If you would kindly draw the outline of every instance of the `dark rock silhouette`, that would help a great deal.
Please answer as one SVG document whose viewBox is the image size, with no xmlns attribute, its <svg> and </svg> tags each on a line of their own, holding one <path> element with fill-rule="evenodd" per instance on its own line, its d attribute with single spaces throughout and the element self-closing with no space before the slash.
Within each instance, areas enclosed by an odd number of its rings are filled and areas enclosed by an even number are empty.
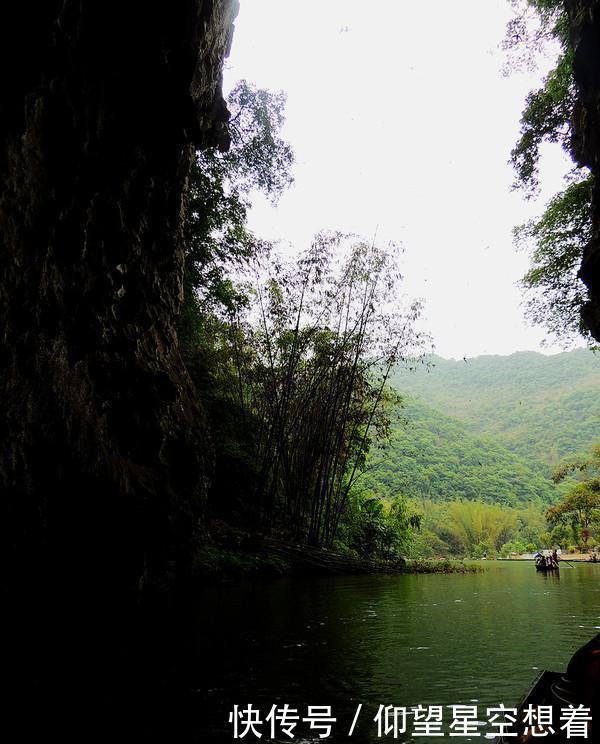
<svg viewBox="0 0 600 744">
<path fill-rule="evenodd" d="M 0 219 L 0 361 L 0 469 L 3 593 L 11 628 L 7 638 L 14 664 L 14 689 L 38 689 L 43 697 L 58 674 L 79 686 L 104 667 L 135 655 L 132 637 L 143 638 L 140 618 L 149 616 L 144 608 L 172 606 L 178 588 L 187 582 L 202 520 L 203 501 L 211 464 L 210 442 L 192 386 L 179 353 L 174 323 L 182 300 L 182 254 L 180 222 L 188 172 L 195 146 L 228 146 L 227 110 L 221 94 L 222 64 L 230 43 L 237 0 L 186 0 L 171 3 L 55 0 L 39 4 L 27 0 L 2 6 L 2 83 Z"/>
</svg>

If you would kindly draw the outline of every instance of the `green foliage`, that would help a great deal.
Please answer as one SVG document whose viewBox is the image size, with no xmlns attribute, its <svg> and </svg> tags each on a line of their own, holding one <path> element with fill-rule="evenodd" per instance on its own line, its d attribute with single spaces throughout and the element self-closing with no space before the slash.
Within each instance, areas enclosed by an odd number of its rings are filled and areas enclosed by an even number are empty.
<svg viewBox="0 0 600 744">
<path fill-rule="evenodd" d="M 550 508 L 546 513 L 546 518 L 553 528 L 570 526 L 584 551 L 589 547 L 589 539 L 598 528 L 600 521 L 600 442 L 592 447 L 591 456 L 584 458 L 578 458 L 564 464 L 557 469 L 553 477 L 554 481 L 562 481 L 570 472 L 577 471 L 580 475 L 582 481 L 571 487 L 564 499 L 558 504 Z"/>
<path fill-rule="evenodd" d="M 512 453 L 493 439 L 470 434 L 461 423 L 412 398 L 405 397 L 402 415 L 393 422 L 391 441 L 373 448 L 366 473 L 361 478 L 362 486 L 382 495 L 401 493 L 410 499 L 431 499 L 435 501 L 450 501 L 459 499 L 509 505 L 532 503 L 548 504 L 557 498 L 556 489 L 543 473 L 533 471 L 528 461 Z"/>
<path fill-rule="evenodd" d="M 529 552 L 528 547 L 524 541 L 518 540 L 512 540 L 503 544 L 499 552 L 499 556 L 503 558 L 508 558 L 512 554 L 521 554 Z M 535 545 L 534 548 L 535 551 Z"/>
<path fill-rule="evenodd" d="M 234 188 L 241 194 L 246 194 L 254 188 L 275 199 L 294 182 L 290 169 L 294 159 L 293 149 L 280 135 L 284 120 L 284 110 L 287 96 L 282 92 L 274 92 L 263 89 L 259 89 L 245 81 L 240 81 L 228 96 L 228 104 L 231 114 L 229 128 L 233 146 L 222 156 L 221 161 L 230 181 L 235 179 Z"/>
<path fill-rule="evenodd" d="M 516 529 L 517 521 L 514 511 L 495 505 L 491 505 L 474 502 L 456 501 L 447 505 L 444 510 L 444 518 L 442 535 L 448 544 L 456 546 L 457 552 L 475 557 L 483 557 L 485 553 L 494 555 L 499 548 Z"/>
<path fill-rule="evenodd" d="M 572 177 L 572 183 L 550 201 L 541 217 L 515 229 L 516 244 L 525 242 L 531 255 L 531 268 L 522 279 L 528 318 L 534 324 L 546 327 L 552 336 L 567 344 L 579 335 L 591 340 L 581 321 L 581 311 L 586 299 L 586 288 L 576 275 L 583 255 L 583 249 L 591 235 L 591 209 L 592 177 L 585 170 Z M 556 0 L 529 0 L 512 4 L 521 9 L 509 26 L 506 45 L 508 49 L 525 45 L 534 56 L 550 41 L 557 42 L 560 50 L 555 68 L 544 79 L 542 87 L 527 96 L 521 120 L 520 136 L 510 156 L 517 176 L 515 187 L 523 189 L 528 197 L 538 192 L 540 148 L 543 142 L 559 143 L 564 151 L 569 153 L 572 136 L 571 124 L 576 95 L 573 67 L 573 51 L 571 47 L 567 12 L 563 3 Z"/>
<path fill-rule="evenodd" d="M 586 550 L 591 533 L 590 529 L 596 529 L 600 518 L 600 489 L 589 483 L 580 483 L 572 488 L 561 503 L 549 509 L 546 514 L 549 524 L 554 527 L 559 526 L 565 527 L 570 525 L 574 534 L 580 539 L 582 550 Z"/>
<path fill-rule="evenodd" d="M 259 89 L 245 81 L 240 81 L 229 95 L 231 146 L 227 152 L 211 149 L 198 152 L 191 172 L 184 230 L 185 263 L 184 280 L 184 304 L 178 328 L 181 347 L 186 355 L 193 354 L 200 340 L 199 334 L 205 312 L 233 312 L 249 300 L 233 280 L 233 275 L 246 267 L 250 259 L 267 252 L 269 247 L 250 232 L 247 226 L 247 214 L 250 204 L 250 193 L 256 189 L 275 201 L 293 181 L 291 170 L 294 158 L 290 145 L 280 137 L 284 120 L 285 94 Z"/>
<path fill-rule="evenodd" d="M 571 527 L 556 527 L 548 534 L 544 512 L 563 497 L 574 484 L 573 470 L 591 472 L 593 457 L 574 457 L 589 446 L 597 435 L 599 420 L 600 369 L 597 356 L 589 350 L 578 350 L 549 357 L 531 352 L 514 354 L 509 357 L 479 357 L 465 362 L 432 358 L 409 374 L 397 369 L 390 382 L 405 392 L 402 411 L 392 421 L 391 441 L 373 448 L 360 481 L 363 487 L 384 498 L 400 493 L 424 516 L 420 530 L 412 535 L 409 555 L 425 558 L 453 555 L 488 556 L 530 551 L 555 545 L 565 547 L 576 541 Z M 550 476 L 564 456 L 572 458 L 554 484 Z"/>
<path fill-rule="evenodd" d="M 374 557 L 388 560 L 404 556 L 409 550 L 414 531 L 419 529 L 423 516 L 414 511 L 403 497 L 397 496 L 390 502 L 386 502 L 369 492 L 352 493 L 337 533 L 339 541 L 362 557 Z"/>
<path fill-rule="evenodd" d="M 446 560 L 411 559 L 406 562 L 405 571 L 409 573 L 440 573 L 444 574 L 457 573 L 477 573 L 483 571 L 481 565 L 455 560 Z"/>
<path fill-rule="evenodd" d="M 243 331 L 231 320 L 248 308 L 251 298 L 240 280 L 251 263 L 268 255 L 270 247 L 253 235 L 246 225 L 251 191 L 258 190 L 274 201 L 292 180 L 293 153 L 280 134 L 284 119 L 285 95 L 259 89 L 241 80 L 229 95 L 231 146 L 227 153 L 212 149 L 197 153 L 191 174 L 184 224 L 184 303 L 178 324 L 178 336 L 184 359 L 197 390 L 209 422 L 215 463 L 208 505 L 212 516 L 225 517 L 232 522 L 258 528 L 254 506 L 248 495 L 256 489 L 259 477 L 254 452 L 260 422 L 246 411 L 239 394 L 240 382 L 238 371 L 246 352 Z"/>
<path fill-rule="evenodd" d="M 239 404 L 249 418 L 257 422 L 258 434 L 252 452 L 259 476 L 252 503 L 264 526 L 286 530 L 295 538 L 326 545 L 331 545 L 372 441 L 387 437 L 389 431 L 388 408 L 396 396 L 385 384 L 391 368 L 419 345 L 419 334 L 412 330 L 420 309 L 417 303 L 405 309 L 401 305 L 397 250 L 347 236 L 319 234 L 310 249 L 296 261 L 275 263 L 264 276 L 258 276 L 252 292 L 257 304 L 235 328 L 240 343 L 231 349 L 239 385 Z M 392 511 L 397 522 L 400 518 L 396 507 Z"/>
<path fill-rule="evenodd" d="M 586 329 L 582 326 L 580 312 L 587 299 L 587 289 L 578 277 L 578 271 L 585 246 L 591 238 L 591 200 L 592 180 L 590 175 L 582 181 L 573 183 L 551 200 L 540 218 L 515 228 L 515 242 L 530 251 L 531 267 L 521 281 L 526 294 L 527 315 L 532 323 L 545 326 L 551 334 L 559 340 L 569 340 L 578 336 L 588 337 Z"/>
<path fill-rule="evenodd" d="M 411 536 L 410 550 L 409 555 L 414 558 L 419 559 L 438 559 L 455 553 L 448 543 L 435 531 L 435 525 L 430 526 L 430 521 L 425 513 L 422 526 L 418 533 Z M 423 508 L 430 508 L 427 502 L 423 502 Z"/>
<path fill-rule="evenodd" d="M 282 263 L 246 227 L 250 193 L 260 191 L 274 201 L 291 182 L 292 150 L 280 136 L 285 96 L 257 89 L 241 81 L 229 96 L 231 147 L 227 153 L 210 150 L 198 154 L 192 174 L 185 227 L 185 303 L 178 330 L 185 360 L 210 419 L 216 464 L 209 502 L 211 515 L 257 530 L 272 530 L 317 544 L 332 544 L 373 439 L 385 438 L 390 431 L 386 411 L 396 394 L 385 385 L 389 372 L 416 338 L 411 327 L 421 308 L 416 303 L 403 313 L 395 304 L 400 277 L 396 262 L 398 250 L 337 234 L 316 236 L 312 246 L 297 262 Z M 399 499 L 380 513 L 373 507 L 357 508 L 352 540 L 361 554 L 386 557 L 399 555 L 415 515 L 406 515 Z"/>
<path fill-rule="evenodd" d="M 585 480 L 595 488 L 600 490 L 600 443 L 595 443 L 591 448 L 591 454 L 568 461 L 556 469 L 553 475 L 553 479 L 556 483 L 562 481 L 570 472 L 579 471 Z"/>
<path fill-rule="evenodd" d="M 547 479 L 564 458 L 570 458 L 589 449 L 600 429 L 600 357 L 585 348 L 549 356 L 532 352 L 520 352 L 507 356 L 484 356 L 458 361 L 432 357 L 429 365 L 422 365 L 409 375 L 399 369 L 392 375 L 391 382 L 398 390 L 427 402 L 428 406 L 458 421 L 470 435 L 490 439 L 514 453 L 529 470 Z M 463 437 L 464 430 L 456 430 L 455 438 Z"/>
<path fill-rule="evenodd" d="M 421 558 L 433 558 L 441 556 L 467 556 L 474 558 L 505 556 L 512 552 L 525 552 L 541 547 L 544 543 L 544 520 L 541 511 L 533 507 L 512 508 L 499 505 L 456 500 L 445 504 L 426 500 L 419 502 L 423 512 L 422 528 L 413 536 L 409 556 Z"/>
<path fill-rule="evenodd" d="M 545 529 L 545 520 L 542 511 L 533 507 L 519 509 L 516 514 L 517 520 L 517 528 L 512 534 L 509 540 L 501 546 L 500 557 L 507 557 L 512 553 L 532 553 L 540 549 L 566 545 L 567 540 L 559 540 L 557 535 L 551 536 Z"/>
<path fill-rule="evenodd" d="M 570 144 L 570 121 L 575 93 L 572 66 L 572 55 L 570 51 L 560 56 L 557 66 L 546 76 L 542 88 L 529 94 L 526 100 L 521 120 L 520 138 L 511 153 L 511 161 L 517 175 L 515 187 L 522 188 L 531 195 L 538 187 L 540 147 L 543 142 L 559 143 L 567 152 Z"/>
<path fill-rule="evenodd" d="M 571 528 L 563 524 L 557 524 L 551 531 L 548 536 L 548 538 L 545 542 L 548 546 L 565 548 L 578 538 Z"/>
</svg>

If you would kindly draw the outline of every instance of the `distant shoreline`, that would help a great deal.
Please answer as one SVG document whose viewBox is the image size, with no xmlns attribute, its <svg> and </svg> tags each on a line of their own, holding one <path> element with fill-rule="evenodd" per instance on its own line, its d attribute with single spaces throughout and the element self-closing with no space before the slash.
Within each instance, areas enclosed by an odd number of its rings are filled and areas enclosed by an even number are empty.
<svg viewBox="0 0 600 744">
<path fill-rule="evenodd" d="M 594 563 L 591 560 L 591 554 L 576 553 L 578 554 L 568 554 L 568 556 L 559 556 L 559 562 L 571 562 Z M 521 561 L 534 561 L 535 559 L 529 556 L 519 556 L 521 555 L 508 558 L 496 558 L 495 560 L 510 562 Z M 600 555 L 597 562 L 600 564 Z"/>
</svg>

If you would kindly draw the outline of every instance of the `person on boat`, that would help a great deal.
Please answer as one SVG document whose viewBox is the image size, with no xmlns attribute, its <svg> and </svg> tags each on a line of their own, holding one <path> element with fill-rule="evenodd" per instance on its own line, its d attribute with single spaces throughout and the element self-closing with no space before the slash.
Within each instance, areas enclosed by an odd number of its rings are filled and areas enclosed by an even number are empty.
<svg viewBox="0 0 600 744">
<path fill-rule="evenodd" d="M 555 568 L 558 568 L 559 559 L 558 554 L 556 548 L 555 548 L 552 553 L 551 559 L 552 563 Z"/>
<path fill-rule="evenodd" d="M 536 565 L 541 568 L 546 568 L 547 564 L 545 556 L 542 554 L 538 554 L 536 560 Z"/>
</svg>

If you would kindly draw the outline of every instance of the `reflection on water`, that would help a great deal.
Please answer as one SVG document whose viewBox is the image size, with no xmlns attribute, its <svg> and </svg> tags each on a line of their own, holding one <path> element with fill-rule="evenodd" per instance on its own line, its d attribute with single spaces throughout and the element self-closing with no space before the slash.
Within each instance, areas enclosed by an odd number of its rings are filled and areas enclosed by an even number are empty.
<svg viewBox="0 0 600 744">
<path fill-rule="evenodd" d="M 197 665 L 195 680 L 200 737 L 217 743 L 232 741 L 227 717 L 234 704 L 253 704 L 267 713 L 271 705 L 287 703 L 304 711 L 307 705 L 331 705 L 346 734 L 358 702 L 365 704 L 354 741 L 376 741 L 373 719 L 379 704 L 402 706 L 477 702 L 482 709 L 488 705 L 514 705 L 540 669 L 563 670 L 574 651 L 600 630 L 600 565 L 578 564 L 573 569 L 563 565 L 559 576 L 536 573 L 532 563 L 489 562 L 484 573 L 464 575 L 431 575 L 330 577 L 280 580 L 272 583 L 213 587 L 204 594 L 198 613 Z"/>
</svg>

